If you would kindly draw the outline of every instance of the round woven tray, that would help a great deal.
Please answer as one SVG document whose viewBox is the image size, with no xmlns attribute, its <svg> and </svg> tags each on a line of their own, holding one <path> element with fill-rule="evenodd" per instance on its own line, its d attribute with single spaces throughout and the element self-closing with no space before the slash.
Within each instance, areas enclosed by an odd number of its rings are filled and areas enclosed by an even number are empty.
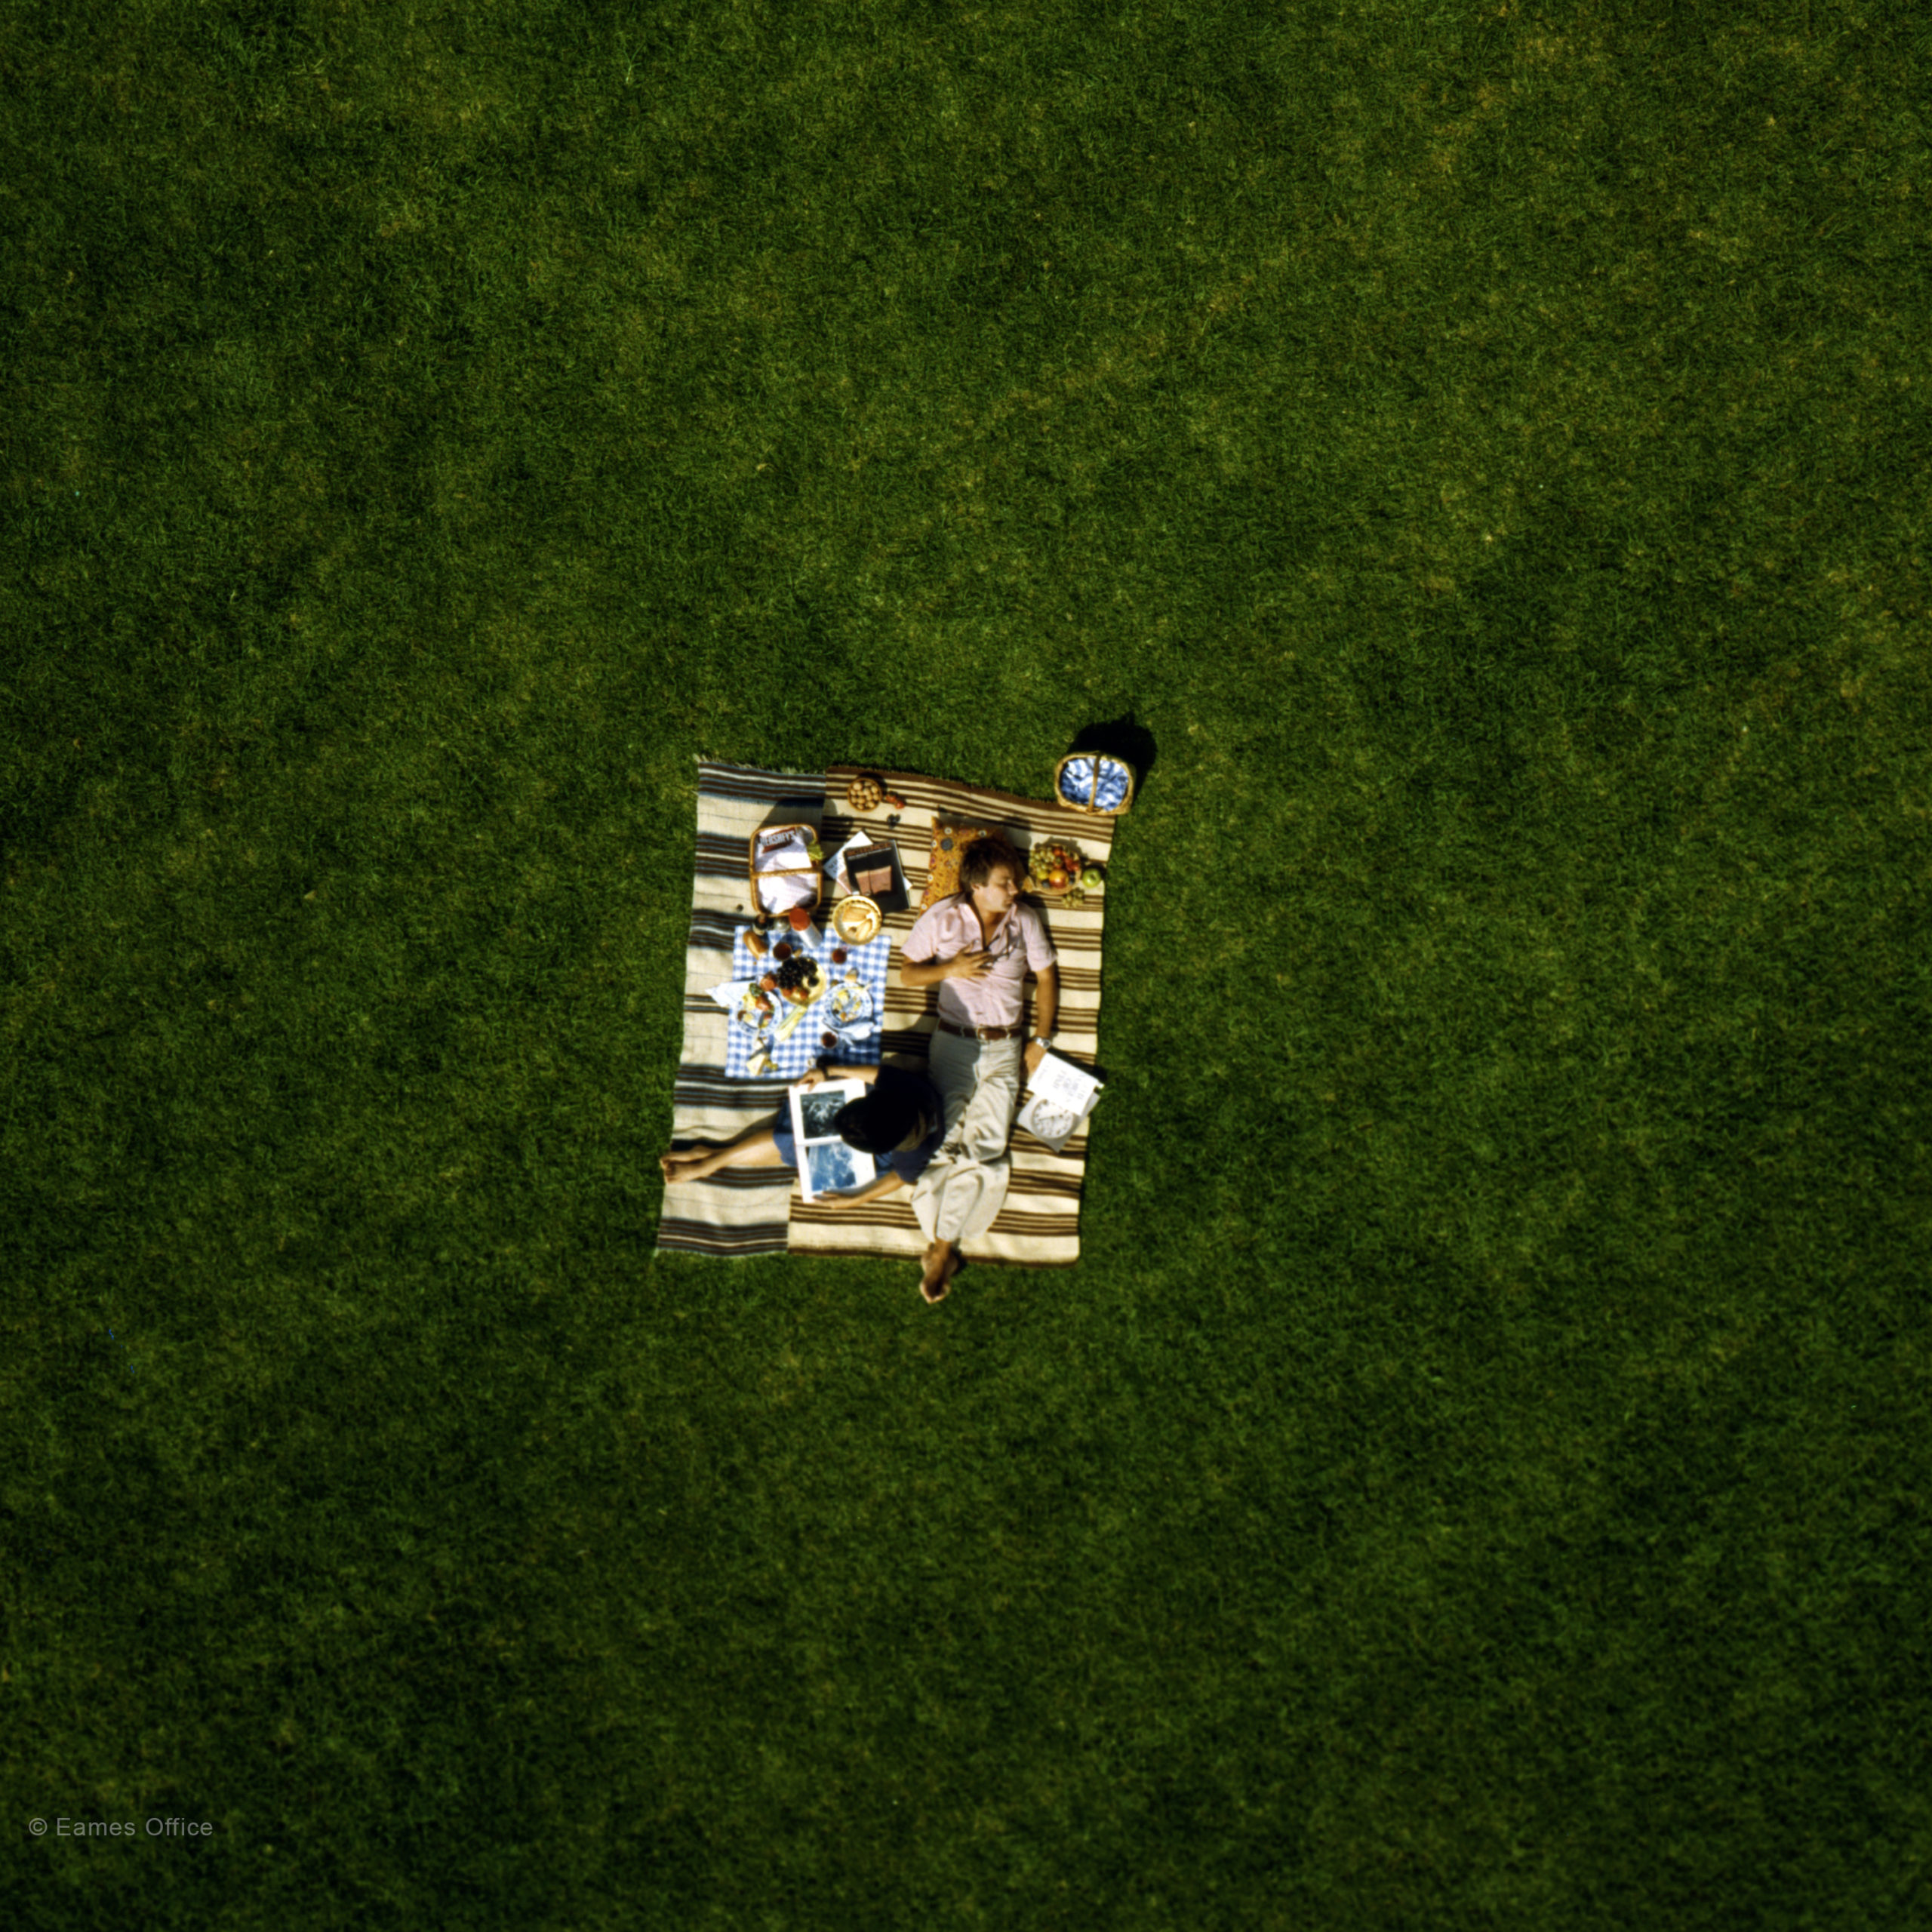
<svg viewBox="0 0 1932 1932">
<path fill-rule="evenodd" d="M 878 904 L 868 897 L 854 894 L 840 900 L 832 912 L 832 923 L 835 932 L 849 943 L 863 945 L 875 937 L 883 924 L 883 915 Z"/>
</svg>

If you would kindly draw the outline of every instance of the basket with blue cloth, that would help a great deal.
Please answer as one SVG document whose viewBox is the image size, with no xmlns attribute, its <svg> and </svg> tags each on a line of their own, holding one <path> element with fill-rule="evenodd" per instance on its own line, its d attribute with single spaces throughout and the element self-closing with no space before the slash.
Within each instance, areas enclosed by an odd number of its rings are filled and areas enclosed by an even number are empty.
<svg viewBox="0 0 1932 1932">
<path fill-rule="evenodd" d="M 1102 816 L 1118 816 L 1129 808 L 1135 784 L 1132 769 L 1118 759 L 1094 752 L 1078 752 L 1062 758 L 1057 768 L 1055 788 L 1056 801 L 1073 810 Z"/>
</svg>

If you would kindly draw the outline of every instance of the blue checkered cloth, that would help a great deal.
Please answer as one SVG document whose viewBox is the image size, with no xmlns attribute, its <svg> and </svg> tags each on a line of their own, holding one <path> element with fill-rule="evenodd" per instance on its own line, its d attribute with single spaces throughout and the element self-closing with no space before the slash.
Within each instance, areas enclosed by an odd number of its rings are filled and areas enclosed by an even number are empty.
<svg viewBox="0 0 1932 1932">
<path fill-rule="evenodd" d="M 780 996 L 773 995 L 774 1011 L 762 1039 L 734 1014 L 731 1017 L 725 1072 L 730 1079 L 796 1081 L 825 1054 L 840 1064 L 880 1064 L 882 1057 L 885 995 L 891 945 L 891 936 L 883 932 L 863 946 L 840 941 L 827 932 L 813 956 L 832 989 L 804 1016 L 787 1041 L 777 1040 L 778 1027 L 796 1010 Z M 759 959 L 746 944 L 747 926 L 734 937 L 731 978 L 734 981 L 755 980 L 774 968 L 771 958 Z M 851 1020 L 841 1023 L 833 1011 L 837 986 L 855 971 L 869 998 Z M 768 1044 L 774 1060 L 772 1071 L 753 1075 L 749 1063 Z M 830 956 L 834 946 L 841 946 L 848 955 L 845 963 L 835 965 Z M 838 1045 L 825 1048 L 821 1037 L 829 1031 L 838 1034 Z"/>
</svg>

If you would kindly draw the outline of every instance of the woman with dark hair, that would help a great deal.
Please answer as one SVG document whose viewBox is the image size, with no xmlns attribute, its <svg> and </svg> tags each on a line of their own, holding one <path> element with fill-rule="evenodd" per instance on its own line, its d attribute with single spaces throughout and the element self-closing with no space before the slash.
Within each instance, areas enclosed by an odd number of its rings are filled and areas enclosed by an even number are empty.
<svg viewBox="0 0 1932 1932">
<path fill-rule="evenodd" d="M 894 1067 L 829 1066 L 823 1062 L 804 1075 L 800 1084 L 809 1089 L 829 1078 L 862 1080 L 869 1091 L 841 1108 L 833 1124 L 846 1144 L 879 1158 L 883 1170 L 872 1183 L 848 1194 L 821 1194 L 819 1199 L 844 1207 L 886 1198 L 914 1184 L 939 1149 L 945 1124 L 941 1097 L 924 1075 Z M 795 1168 L 798 1161 L 788 1108 L 769 1124 L 748 1131 L 724 1146 L 670 1152 L 660 1157 L 666 1183 L 705 1180 L 727 1167 Z M 944 1291 L 933 1292 L 937 1270 L 928 1268 L 921 1284 L 928 1300 L 937 1300 Z"/>
</svg>

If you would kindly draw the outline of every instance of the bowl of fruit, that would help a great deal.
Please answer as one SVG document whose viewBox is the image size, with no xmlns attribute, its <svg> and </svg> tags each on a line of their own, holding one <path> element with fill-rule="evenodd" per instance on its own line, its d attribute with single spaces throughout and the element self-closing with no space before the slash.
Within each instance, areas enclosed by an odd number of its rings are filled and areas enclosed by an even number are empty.
<svg viewBox="0 0 1932 1932">
<path fill-rule="evenodd" d="M 1076 848 L 1061 841 L 1043 841 L 1035 845 L 1029 854 L 1029 882 L 1033 890 L 1057 894 L 1080 882 L 1085 865 Z"/>
</svg>

